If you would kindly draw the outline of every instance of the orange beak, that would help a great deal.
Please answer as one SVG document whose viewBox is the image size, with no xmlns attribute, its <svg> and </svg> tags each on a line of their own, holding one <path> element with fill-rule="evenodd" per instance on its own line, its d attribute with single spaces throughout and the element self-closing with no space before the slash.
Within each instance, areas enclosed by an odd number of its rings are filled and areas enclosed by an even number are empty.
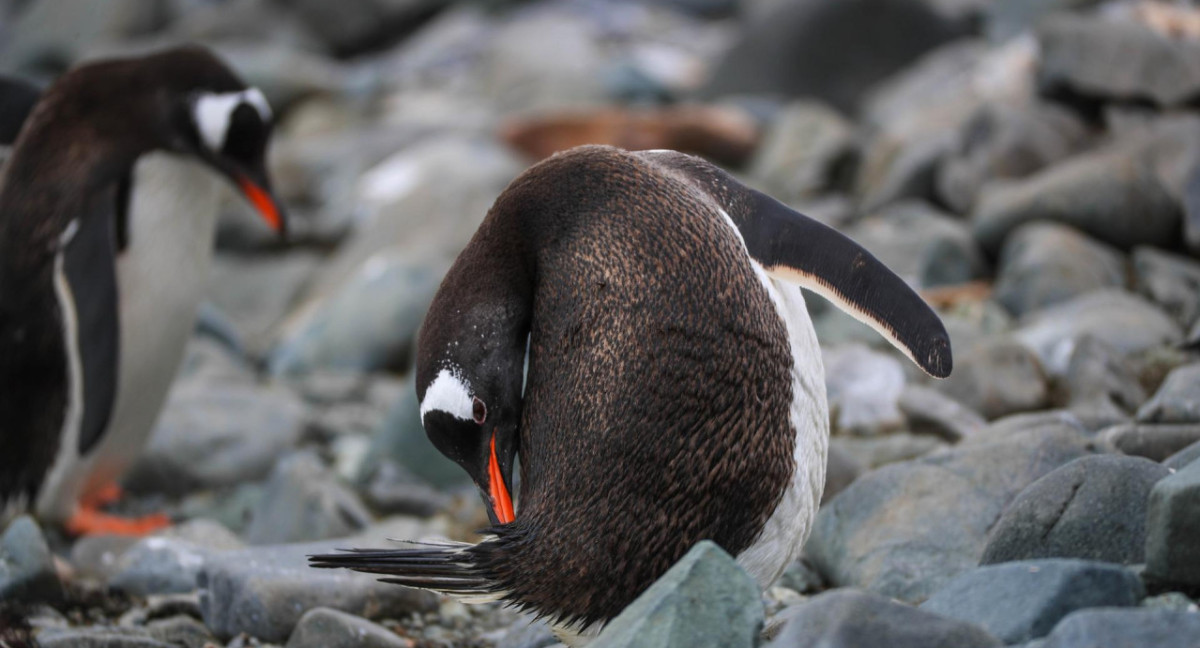
<svg viewBox="0 0 1200 648">
<path fill-rule="evenodd" d="M 275 201 L 268 192 L 245 176 L 240 176 L 237 180 L 239 187 L 246 198 L 252 204 L 262 217 L 275 232 L 283 234 L 285 226 L 281 212 Z"/>
<path fill-rule="evenodd" d="M 490 455 L 488 471 L 489 475 L 489 494 L 494 512 L 502 525 L 515 521 L 515 516 L 512 501 L 502 475 L 497 457 L 495 445 L 495 433 L 493 433 L 490 444 Z"/>
</svg>

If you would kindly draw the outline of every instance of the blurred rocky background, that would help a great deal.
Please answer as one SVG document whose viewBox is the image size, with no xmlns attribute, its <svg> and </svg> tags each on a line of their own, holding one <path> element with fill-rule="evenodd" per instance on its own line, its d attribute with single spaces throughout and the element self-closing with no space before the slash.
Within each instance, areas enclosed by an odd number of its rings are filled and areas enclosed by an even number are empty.
<svg viewBox="0 0 1200 648">
<path fill-rule="evenodd" d="M 653 632 L 641 609 L 722 645 L 863 646 L 1200 647 L 1200 55 L 1200 7 L 1191 2 L 1055 0 L 683 0 L 519 2 L 500 0 L 10 0 L 0 3 L 0 71 L 47 82 L 75 61 L 189 41 L 207 43 L 267 96 L 279 116 L 270 164 L 296 233 L 282 245 L 232 196 L 220 223 L 211 289 L 186 360 L 148 449 L 127 480 L 126 512 L 165 508 L 178 524 L 150 538 L 91 537 L 76 541 L 22 517 L 0 536 L 0 646 L 137 647 L 554 646 L 546 626 L 498 606 L 469 606 L 351 574 L 307 569 L 304 555 L 339 547 L 439 536 L 468 540 L 486 521 L 473 486 L 423 438 L 410 376 L 414 335 L 443 273 L 505 185 L 526 166 L 557 150 L 588 142 L 690 151 L 717 161 L 750 184 L 847 233 L 874 252 L 939 308 L 952 335 L 957 367 L 949 380 L 930 382 L 872 332 L 812 296 L 809 305 L 822 341 L 834 429 L 826 501 L 803 557 L 764 598 L 739 585 L 737 569 L 693 569 L 697 561 L 727 561 L 718 551 L 699 549 L 615 623 L 606 645 L 686 645 Z M 689 606 L 689 596 L 724 592 L 708 609 Z"/>
</svg>

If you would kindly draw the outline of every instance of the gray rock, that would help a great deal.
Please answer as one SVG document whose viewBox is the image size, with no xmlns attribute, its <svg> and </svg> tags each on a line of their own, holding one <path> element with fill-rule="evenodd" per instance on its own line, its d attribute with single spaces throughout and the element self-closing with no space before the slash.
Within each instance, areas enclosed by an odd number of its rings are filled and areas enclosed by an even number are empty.
<svg viewBox="0 0 1200 648">
<path fill-rule="evenodd" d="M 176 644 L 167 643 L 151 637 L 144 629 L 100 626 L 75 628 L 48 628 L 37 635 L 38 645 L 44 648 L 173 648 Z"/>
<path fill-rule="evenodd" d="M 1180 143 L 1166 141 L 1164 136 L 1129 137 L 1077 155 L 1020 180 L 995 183 L 985 186 L 972 214 L 974 233 L 981 246 L 990 253 L 999 250 L 1008 234 L 1022 224 L 1037 220 L 1048 220 L 1072 226 L 1099 240 L 1124 249 L 1143 244 L 1168 247 L 1178 239 L 1181 216 L 1180 198 L 1167 180 L 1160 173 L 1158 166 L 1170 147 Z"/>
<path fill-rule="evenodd" d="M 1200 459 L 1200 441 L 1197 441 L 1167 458 L 1163 461 L 1163 465 L 1173 470 L 1180 470 L 1186 466 Z"/>
<path fill-rule="evenodd" d="M 836 185 L 838 168 L 852 151 L 854 131 L 853 126 L 845 117 L 821 103 L 802 100 L 788 105 L 777 114 L 764 134 L 762 142 L 750 162 L 748 171 L 749 179 L 768 194 L 786 203 L 812 198 Z"/>
<path fill-rule="evenodd" d="M 29 76 L 59 74 L 93 48 L 149 33 L 162 27 L 170 16 L 168 3 L 161 0 L 122 0 L 103 7 L 81 0 L 50 0 L 23 5 L 6 30 L 7 37 L 0 53 L 3 71 Z"/>
<path fill-rule="evenodd" d="M 1193 38 L 1179 38 L 1163 33 L 1135 20 L 1119 20 L 1078 16 L 1060 16 L 1045 22 L 1037 31 L 1042 52 L 1038 74 L 1040 86 L 1049 92 L 1069 92 L 1090 99 L 1107 99 L 1127 102 L 1147 101 L 1166 107 L 1184 105 L 1200 96 L 1200 41 Z"/>
<path fill-rule="evenodd" d="M 906 0 L 860 0 L 832 3 L 807 0 L 802 2 L 780 2 L 747 26 L 740 39 L 717 63 L 703 94 L 710 98 L 733 94 L 759 93 L 793 97 L 804 96 L 815 97 L 848 114 L 856 112 L 864 93 L 876 84 L 901 69 L 921 54 L 959 35 L 959 27 L 938 15 L 924 3 Z M 873 44 L 873 48 L 845 48 L 838 45 L 850 39 L 862 39 Z M 837 69 L 840 74 L 830 75 L 829 69 Z"/>
<path fill-rule="evenodd" d="M 988 270 L 981 252 L 963 223 L 921 202 L 910 201 L 892 205 L 846 229 L 844 233 L 865 247 L 911 285 L 923 288 L 963 283 L 984 277 Z"/>
<path fill-rule="evenodd" d="M 591 646 L 602 648 L 721 646 L 753 648 L 763 625 L 763 612 L 758 585 L 731 557 L 714 543 L 706 540 L 699 543 L 607 625 Z"/>
<path fill-rule="evenodd" d="M 1042 558 L 1075 558 L 1115 563 L 1134 564 L 1143 562 L 1146 533 L 1145 525 L 1147 501 L 1154 484 L 1170 474 L 1170 470 L 1158 463 L 1143 458 L 1112 455 L 1082 457 L 1056 469 L 1025 488 L 1007 507 L 991 531 L 980 562 L 984 565 Z M 1028 637 L 1016 639 L 992 630 L 1011 643 Z"/>
<path fill-rule="evenodd" d="M 607 95 L 602 72 L 605 61 L 595 28 L 576 14 L 560 11 L 544 11 L 528 14 L 503 24 L 487 45 L 482 62 L 485 66 L 488 92 L 503 112 L 545 111 L 593 105 L 601 102 Z"/>
<path fill-rule="evenodd" d="M 360 207 L 362 217 L 358 225 L 324 264 L 304 296 L 311 299 L 333 293 L 359 272 L 367 260 L 381 251 L 394 249 L 407 254 L 412 262 L 447 263 L 461 251 L 475 231 L 497 196 L 525 166 L 493 139 L 458 135 L 441 135 L 429 137 L 394 154 L 373 167 L 360 177 L 352 202 Z"/>
<path fill-rule="evenodd" d="M 887 646 L 891 648 L 987 648 L 1004 644 L 979 626 L 940 616 L 896 602 L 870 592 L 841 589 L 823 593 L 798 606 L 778 638 L 768 644 L 768 648 L 855 648 L 865 646 Z"/>
<path fill-rule="evenodd" d="M 0 538 L 0 600 L 24 602 L 56 602 L 62 598 L 63 591 L 55 569 L 53 556 L 36 522 L 30 516 L 24 515 L 12 520 Z"/>
<path fill-rule="evenodd" d="M 949 447 L 947 443 L 936 436 L 898 432 L 881 436 L 860 438 L 851 436 L 836 436 L 831 439 L 830 449 L 848 457 L 856 464 L 871 469 L 894 463 L 918 458 Z"/>
<path fill-rule="evenodd" d="M 1151 493 L 1146 523 L 1147 530 L 1146 549 L 1146 576 L 1161 581 L 1200 586 L 1200 544 L 1194 541 L 1200 534 L 1200 462 L 1192 462 L 1169 477 L 1157 483 Z"/>
<path fill-rule="evenodd" d="M 363 475 L 364 485 L 362 489 L 364 498 L 374 511 L 385 514 L 405 514 L 421 516 L 428 516 L 450 507 L 452 498 L 417 477 L 390 458 L 382 458 L 376 463 L 374 468 Z"/>
<path fill-rule="evenodd" d="M 1179 592 L 1169 592 L 1155 596 L 1150 596 L 1142 600 L 1140 606 L 1145 608 L 1165 610 L 1169 610 L 1193 612 L 1200 612 L 1200 606 L 1189 597 Z"/>
<path fill-rule="evenodd" d="M 1010 500 L 1030 483 L 1060 465 L 1092 451 L 1080 434 L 1064 430 L 1015 434 L 1000 442 L 975 444 L 917 460 L 886 466 L 862 476 L 819 512 L 805 552 L 824 577 L 834 586 L 858 586 L 908 602 L 920 602 L 956 574 L 976 567 L 984 549 L 987 534 Z"/>
<path fill-rule="evenodd" d="M 1173 369 L 1153 397 L 1138 410 L 1137 419 L 1141 422 L 1170 423 L 1200 423 L 1200 363 L 1192 363 Z"/>
<path fill-rule="evenodd" d="M 1120 290 L 1102 290 L 1082 295 L 1070 301 L 1033 312 L 1024 317 L 1014 336 L 1036 353 L 1043 366 L 1053 375 L 1062 375 L 1066 371 L 1074 346 L 1083 335 L 1090 335 L 1107 344 L 1120 354 L 1138 353 L 1154 347 L 1177 343 L 1182 339 L 1182 333 L 1177 324 L 1154 305 L 1139 297 Z"/>
<path fill-rule="evenodd" d="M 154 536 L 139 540 L 116 559 L 108 582 L 109 586 L 138 596 L 190 592 L 197 590 L 197 577 L 211 552 L 243 548 L 244 544 L 238 537 L 218 523 L 203 519 L 193 519 L 178 527 L 172 527 Z"/>
<path fill-rule="evenodd" d="M 255 509 L 245 536 L 251 544 L 261 545 L 324 539 L 349 535 L 370 525 L 371 516 L 354 491 L 346 486 L 310 452 L 302 451 L 282 459 L 268 481 L 262 498 Z"/>
<path fill-rule="evenodd" d="M 206 648 L 214 643 L 215 639 L 204 625 L 196 619 L 186 615 L 178 615 L 169 618 L 151 621 L 146 624 L 146 632 L 154 639 L 177 647 L 188 648 Z"/>
<path fill-rule="evenodd" d="M 209 276 L 209 298 L 236 326 L 247 349 L 252 355 L 258 355 L 268 349 L 276 327 L 285 316 L 321 264 L 322 258 L 313 252 L 301 250 L 283 254 L 253 255 L 216 254 Z"/>
<path fill-rule="evenodd" d="M 1096 608 L 1076 611 L 1062 620 L 1037 648 L 1091 648 L 1097 646 L 1109 648 L 1193 648 L 1200 633 L 1200 613 L 1171 610 L 1106 608 Z"/>
<path fill-rule="evenodd" d="M 132 491 L 163 493 L 177 495 L 198 489 L 233 485 L 267 477 L 278 456 L 294 446 L 301 436 L 307 419 L 306 407 L 298 398 L 285 389 L 246 382 L 197 378 L 181 380 L 172 388 L 167 403 L 144 452 L 131 470 L 126 483 Z"/>
<path fill-rule="evenodd" d="M 992 41 L 1001 42 L 1031 29 L 1047 18 L 1064 11 L 1079 10 L 1098 4 L 1098 0 L 1010 0 L 1000 3 L 987 3 L 984 15 L 984 31 Z"/>
<path fill-rule="evenodd" d="M 438 488 L 445 488 L 470 483 L 470 479 L 462 468 L 436 450 L 429 441 L 422 426 L 415 389 L 409 383 L 385 418 L 380 428 L 375 435 L 366 461 L 363 466 L 361 477 L 369 476 L 383 460 L 390 459 L 418 478 Z"/>
<path fill-rule="evenodd" d="M 1147 458 L 1153 461 L 1165 462 L 1168 458 L 1200 440 L 1200 424 L 1176 425 L 1167 424 L 1162 425 L 1127 423 L 1107 428 L 1101 432 L 1100 438 L 1124 454 Z"/>
<path fill-rule="evenodd" d="M 1121 567 L 1101 562 L 1059 559 L 1022 561 L 982 567 L 955 578 L 921 605 L 921 609 L 978 625 L 1009 645 L 1045 636 L 1065 616 L 1076 610 L 1095 607 L 1135 607 L 1144 595 L 1144 588 L 1135 574 Z"/>
<path fill-rule="evenodd" d="M 868 209 L 875 208 L 903 197 L 920 197 L 932 201 L 937 195 L 938 172 L 943 161 L 958 154 L 963 136 L 974 115 L 983 105 L 1024 101 L 1033 91 L 1031 63 L 1036 54 L 1032 42 L 1015 41 L 1000 48 L 992 48 L 977 40 L 959 40 L 930 52 L 915 63 L 872 90 L 862 112 L 867 136 L 854 190 Z M 978 83 L 982 76 L 988 76 L 990 83 Z"/>
<path fill-rule="evenodd" d="M 822 504 L 828 501 L 847 487 L 863 472 L 863 468 L 855 458 L 836 444 L 831 443 L 828 449 L 826 468 L 826 480 L 821 500 Z"/>
<path fill-rule="evenodd" d="M 1086 425 L 1084 421 L 1068 410 L 1047 410 L 1036 412 L 1010 415 L 992 421 L 984 433 L 966 440 L 963 445 L 978 443 L 987 443 L 1022 434 L 1069 433 L 1089 437 L 1095 430 Z"/>
<path fill-rule="evenodd" d="M 1145 401 L 1146 395 L 1134 370 L 1114 348 L 1100 339 L 1085 335 L 1077 340 L 1073 347 L 1061 385 L 1066 388 L 1071 403 L 1081 403 L 1097 399 L 1108 399 L 1128 411 L 1133 411 Z"/>
<path fill-rule="evenodd" d="M 377 538 L 372 541 L 347 539 L 331 542 L 265 546 L 238 551 L 224 552 L 210 556 L 200 574 L 201 608 L 205 624 L 220 638 L 225 639 L 244 633 L 268 642 L 283 643 L 306 610 L 321 606 L 333 608 L 368 618 L 400 617 L 413 612 L 429 612 L 437 608 L 437 597 L 431 593 L 377 582 L 374 577 L 345 570 L 318 570 L 308 567 L 306 555 L 333 551 L 338 547 L 367 545 L 383 541 Z"/>
<path fill-rule="evenodd" d="M 1009 336 L 999 336 L 986 339 L 956 353 L 955 368 L 950 377 L 933 386 L 938 390 L 987 418 L 992 419 L 1018 412 L 1040 409 L 1049 404 L 1049 387 L 1040 360 L 1027 348 Z"/>
<path fill-rule="evenodd" d="M 561 645 L 549 626 L 545 621 L 534 621 L 529 619 L 517 622 L 497 643 L 495 648 L 552 648 Z"/>
<path fill-rule="evenodd" d="M 897 402 L 905 384 L 904 372 L 899 363 L 892 355 L 876 352 L 858 345 L 826 349 L 822 354 L 825 370 L 825 382 L 830 410 L 837 413 L 832 422 L 835 429 L 869 435 L 901 427 L 904 421 L 897 407 Z"/>
<path fill-rule="evenodd" d="M 1100 289 L 1125 287 L 1126 272 L 1124 259 L 1118 251 L 1085 235 L 1070 227 L 1052 222 L 1031 222 L 1016 228 L 1007 238 L 1001 251 L 993 297 L 1017 317 L 1036 309 L 1067 301 L 1081 294 Z"/>
<path fill-rule="evenodd" d="M 1200 318 L 1200 263 L 1188 258 L 1149 247 L 1138 247 L 1133 250 L 1132 260 L 1138 290 L 1157 303 L 1183 327 L 1188 327 Z"/>
<path fill-rule="evenodd" d="M 988 102 L 979 107 L 959 131 L 956 149 L 943 159 L 936 170 L 935 186 L 938 197 L 956 213 L 969 213 L 986 181 L 998 179 L 1017 179 L 1029 176 L 1047 166 L 1078 152 L 1088 140 L 1089 129 L 1073 112 L 1058 105 L 1034 101 L 1016 102 Z"/>
<path fill-rule="evenodd" d="M 284 323 L 282 333 L 268 359 L 269 371 L 275 375 L 304 373 L 319 369 L 366 372 L 384 369 L 402 371 L 408 367 L 416 332 L 445 270 L 442 266 L 410 261 L 404 252 L 383 251 L 369 258 L 343 286 L 323 298 L 310 303 Z"/>
<path fill-rule="evenodd" d="M 355 0 L 335 6 L 319 0 L 288 0 L 285 4 L 304 24 L 311 32 L 319 37 L 336 55 L 343 56 L 356 54 L 386 45 L 413 30 L 445 5 L 439 0 Z"/>
<path fill-rule="evenodd" d="M 286 648 L 400 648 L 411 644 L 383 627 L 360 617 L 333 609 L 320 607 L 308 611 L 300 619 L 287 642 Z"/>
<path fill-rule="evenodd" d="M 915 432 L 934 435 L 948 442 L 955 443 L 977 435 L 987 426 L 987 421 L 976 412 L 932 388 L 911 384 L 906 386 L 899 399 L 898 406 L 907 421 L 908 428 Z"/>
</svg>

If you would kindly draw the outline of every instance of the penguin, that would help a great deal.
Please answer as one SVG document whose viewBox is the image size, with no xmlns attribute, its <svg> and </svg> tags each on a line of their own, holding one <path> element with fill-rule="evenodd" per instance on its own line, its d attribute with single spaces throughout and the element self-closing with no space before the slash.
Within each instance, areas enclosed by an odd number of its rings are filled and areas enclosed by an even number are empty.
<svg viewBox="0 0 1200 648">
<path fill-rule="evenodd" d="M 0 520 L 28 510 L 75 533 L 139 533 L 167 523 L 161 515 L 130 521 L 100 513 L 96 508 L 115 496 L 113 486 L 143 448 L 179 365 L 203 292 L 213 244 L 220 177 L 232 182 L 271 227 L 285 234 L 285 212 L 272 190 L 264 158 L 273 123 L 272 112 L 260 90 L 248 86 L 210 52 L 199 46 L 183 46 L 136 58 L 99 61 L 75 67 L 47 88 L 20 130 L 0 182 Z"/>
<path fill-rule="evenodd" d="M 522 173 L 500 196 L 439 287 L 420 333 L 415 381 L 422 421 L 431 443 L 465 469 L 480 490 L 491 524 L 478 544 L 424 544 L 402 549 L 360 549 L 309 557 L 312 565 L 384 574 L 386 582 L 432 590 L 473 601 L 498 600 L 551 620 L 563 639 L 575 645 L 594 635 L 700 540 L 711 539 L 728 552 L 765 589 L 795 560 L 811 529 L 824 486 L 829 424 L 820 349 L 799 286 L 809 288 L 871 326 L 930 375 L 944 378 L 952 369 L 951 342 L 939 318 L 906 283 L 854 241 L 740 182 L 707 161 L 672 151 L 632 152 L 589 145 L 558 154 Z M 511 499 L 511 472 L 520 456 L 519 510 Z"/>
</svg>

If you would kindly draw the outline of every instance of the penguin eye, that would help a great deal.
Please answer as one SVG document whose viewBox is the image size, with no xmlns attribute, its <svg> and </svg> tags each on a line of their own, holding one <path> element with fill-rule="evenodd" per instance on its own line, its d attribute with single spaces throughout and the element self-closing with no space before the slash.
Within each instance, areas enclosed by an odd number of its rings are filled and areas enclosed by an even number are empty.
<svg viewBox="0 0 1200 648">
<path fill-rule="evenodd" d="M 487 411 L 485 403 L 477 397 L 473 397 L 472 410 L 473 419 L 475 423 L 482 425 L 486 419 Z"/>
</svg>

